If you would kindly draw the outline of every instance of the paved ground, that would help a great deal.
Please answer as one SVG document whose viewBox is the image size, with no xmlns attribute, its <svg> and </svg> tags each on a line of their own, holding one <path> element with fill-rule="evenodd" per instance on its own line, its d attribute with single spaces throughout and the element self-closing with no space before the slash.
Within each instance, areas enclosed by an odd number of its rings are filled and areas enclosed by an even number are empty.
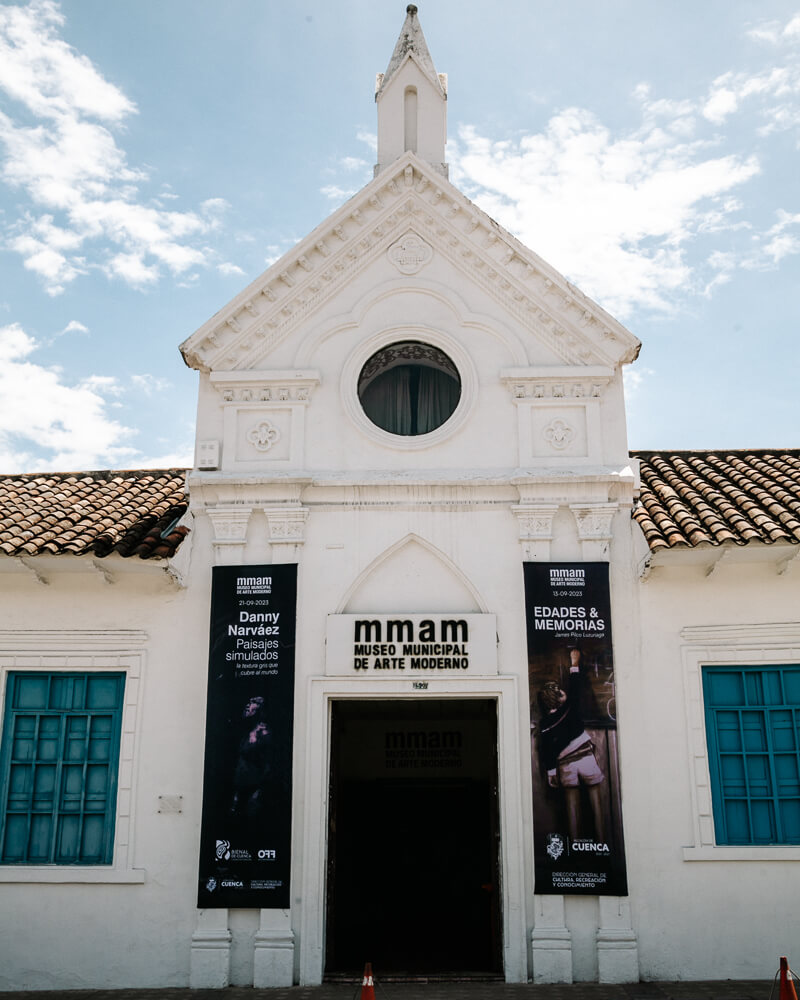
<svg viewBox="0 0 800 1000">
<path fill-rule="evenodd" d="M 771 981 L 716 981 L 611 985 L 590 984 L 554 985 L 513 984 L 478 982 L 381 983 L 379 979 L 376 988 L 376 1000 L 771 1000 L 778 1000 L 778 986 Z M 233 987 L 223 990 L 200 990 L 178 989 L 35 991 L 0 992 L 0 1000 L 141 1000 L 360 1000 L 360 983 L 330 984 L 314 987 L 296 987 L 257 990 L 252 988 Z"/>
</svg>

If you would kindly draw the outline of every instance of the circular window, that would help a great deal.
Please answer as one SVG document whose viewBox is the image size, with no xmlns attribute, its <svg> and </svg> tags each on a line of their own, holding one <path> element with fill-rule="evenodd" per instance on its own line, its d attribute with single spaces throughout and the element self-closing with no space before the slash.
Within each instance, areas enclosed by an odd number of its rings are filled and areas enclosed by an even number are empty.
<svg viewBox="0 0 800 1000">
<path fill-rule="evenodd" d="M 370 421 L 378 427 L 393 434 L 411 436 L 426 434 L 442 426 L 455 411 L 461 396 L 461 380 L 457 369 L 451 359 L 438 348 L 417 341 L 404 341 L 388 345 L 371 356 L 361 369 L 357 389 L 362 408 Z"/>
</svg>

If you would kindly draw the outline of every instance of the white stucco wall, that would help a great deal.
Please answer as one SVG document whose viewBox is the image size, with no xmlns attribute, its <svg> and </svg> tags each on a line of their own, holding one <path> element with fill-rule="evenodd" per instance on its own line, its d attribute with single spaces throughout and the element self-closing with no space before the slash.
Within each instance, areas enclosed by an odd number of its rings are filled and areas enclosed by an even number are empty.
<svg viewBox="0 0 800 1000">
<path fill-rule="evenodd" d="M 794 881 L 800 847 L 735 848 L 714 846 L 699 670 L 704 665 L 722 664 L 763 665 L 800 662 L 800 576 L 784 564 L 789 546 L 750 546 L 744 549 L 704 550 L 657 557 L 640 587 L 641 625 L 639 667 L 626 692 L 623 752 L 625 771 L 624 798 L 630 881 L 643 979 L 770 979 L 775 973 L 779 956 L 791 951 L 796 927 Z"/>
<path fill-rule="evenodd" d="M 201 791 L 206 672 L 208 580 L 200 573 L 193 592 L 179 588 L 162 565 L 112 557 L 100 561 L 64 556 L 34 561 L 44 583 L 14 560 L 1 560 L 0 587 L 4 631 L 0 632 L 0 690 L 4 695 L 7 670 L 122 670 L 127 673 L 120 767 L 114 862 L 113 866 L 27 868 L 0 865 L 3 902 L 0 912 L 0 989 L 42 989 L 138 985 L 184 985 L 188 979 L 188 948 L 196 914 L 191 888 L 196 882 L 198 820 Z"/>
</svg>

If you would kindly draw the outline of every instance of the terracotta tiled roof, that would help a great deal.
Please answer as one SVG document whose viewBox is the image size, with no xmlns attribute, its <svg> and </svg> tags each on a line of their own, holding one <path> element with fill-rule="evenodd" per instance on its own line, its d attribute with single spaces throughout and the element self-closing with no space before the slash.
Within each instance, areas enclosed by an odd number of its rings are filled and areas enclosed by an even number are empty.
<svg viewBox="0 0 800 1000">
<path fill-rule="evenodd" d="M 0 476 L 0 554 L 12 556 L 30 556 L 42 554 L 92 554 L 100 558 L 115 552 L 124 557 L 137 556 L 141 558 L 168 557 L 174 554 L 189 529 L 175 524 L 188 508 L 184 489 L 186 470 L 166 470 L 104 471 L 72 473 L 48 473 Z"/>
<path fill-rule="evenodd" d="M 640 460 L 642 485 L 640 501 L 632 514 L 643 530 L 651 550 L 708 545 L 787 542 L 800 544 L 800 449 L 791 450 L 644 452 L 631 453 Z"/>
</svg>

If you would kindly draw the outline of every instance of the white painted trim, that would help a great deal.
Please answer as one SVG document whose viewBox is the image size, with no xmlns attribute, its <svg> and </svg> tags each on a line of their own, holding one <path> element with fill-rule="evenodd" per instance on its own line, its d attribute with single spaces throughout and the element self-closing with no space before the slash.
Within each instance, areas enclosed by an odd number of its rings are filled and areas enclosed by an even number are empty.
<svg viewBox="0 0 800 1000">
<path fill-rule="evenodd" d="M 409 698 L 476 698 L 497 700 L 499 813 L 501 848 L 503 941 L 505 979 L 509 982 L 527 982 L 527 957 L 525 911 L 526 894 L 523 861 L 523 829 L 520 757 L 518 677 L 508 675 L 449 681 L 431 677 L 427 691 L 414 691 L 410 680 L 383 681 L 379 686 L 365 682 L 363 678 L 313 677 L 308 682 L 306 731 L 320 735 L 308 744 L 305 776 L 303 866 L 299 896 L 303 901 L 300 931 L 299 985 L 321 984 L 324 969 L 326 894 L 325 878 L 327 854 L 331 703 L 335 699 L 367 700 Z"/>
<path fill-rule="evenodd" d="M 121 672 L 125 674 L 125 687 L 119 755 L 113 862 L 111 866 L 0 866 L 0 883 L 26 882 L 53 883 L 87 883 L 130 884 L 146 882 L 146 871 L 133 867 L 134 849 L 133 839 L 135 826 L 133 818 L 140 732 L 140 709 L 144 676 L 146 632 L 137 630 L 81 631 L 64 630 L 2 630 L 0 634 L 0 720 L 5 716 L 4 700 L 7 687 L 7 676 L 10 671 L 42 671 Z"/>
<path fill-rule="evenodd" d="M 721 861 L 730 862 L 753 861 L 757 862 L 792 861 L 800 861 L 800 847 L 779 846 L 771 847 L 738 847 L 721 846 L 717 847 L 683 847 L 683 860 L 692 862 L 697 861 Z"/>
<path fill-rule="evenodd" d="M 488 614 L 488 606 L 469 578 L 457 564 L 443 551 L 427 539 L 414 532 L 410 532 L 390 545 L 375 557 L 358 575 L 339 601 L 335 614 L 346 614 L 351 600 L 371 574 L 377 570 L 383 563 L 407 545 L 413 543 L 418 544 L 442 562 L 472 596 L 479 614 Z"/>
<path fill-rule="evenodd" d="M 683 847 L 684 861 L 757 861 L 800 860 L 800 847 L 783 846 L 735 847 L 715 844 L 712 801 L 702 686 L 702 666 L 767 666 L 800 663 L 800 622 L 768 624 L 745 624 L 687 627 L 681 630 L 681 638 L 687 641 L 681 647 L 683 665 L 694 839 L 694 844 Z"/>
<path fill-rule="evenodd" d="M 144 869 L 135 869 L 119 870 L 115 867 L 103 866 L 78 867 L 74 866 L 28 866 L 16 865 L 14 866 L 0 866 L 0 883 L 51 884 L 143 884 L 146 880 L 146 873 Z"/>
</svg>

